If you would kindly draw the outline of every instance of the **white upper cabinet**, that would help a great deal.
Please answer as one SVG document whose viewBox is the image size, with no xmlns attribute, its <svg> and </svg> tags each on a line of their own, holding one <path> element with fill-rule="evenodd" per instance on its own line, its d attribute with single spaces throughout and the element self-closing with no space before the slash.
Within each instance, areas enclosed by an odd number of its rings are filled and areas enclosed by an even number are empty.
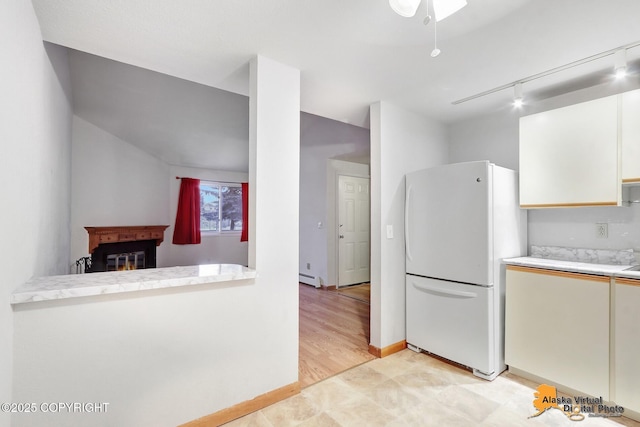
<svg viewBox="0 0 640 427">
<path fill-rule="evenodd" d="M 619 123 L 618 117 L 619 97 L 615 95 L 527 116 L 520 118 L 520 206 L 526 208 L 621 205 L 621 183 Z M 640 109 L 640 101 L 635 101 L 636 108 Z M 640 130 L 629 130 L 639 135 Z"/>
<path fill-rule="evenodd" d="M 621 122 L 622 144 L 622 180 L 626 183 L 631 183 L 640 182 L 640 90 L 635 90 L 622 94 L 622 107 Z"/>
</svg>

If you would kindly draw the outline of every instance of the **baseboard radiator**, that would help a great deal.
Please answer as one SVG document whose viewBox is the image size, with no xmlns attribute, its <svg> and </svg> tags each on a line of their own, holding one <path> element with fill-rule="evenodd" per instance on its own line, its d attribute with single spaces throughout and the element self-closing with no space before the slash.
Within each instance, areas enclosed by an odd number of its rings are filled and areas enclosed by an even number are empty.
<svg viewBox="0 0 640 427">
<path fill-rule="evenodd" d="M 318 277 L 303 273 L 299 273 L 299 282 L 303 283 L 319 288 L 320 286 L 319 282 Z"/>
</svg>

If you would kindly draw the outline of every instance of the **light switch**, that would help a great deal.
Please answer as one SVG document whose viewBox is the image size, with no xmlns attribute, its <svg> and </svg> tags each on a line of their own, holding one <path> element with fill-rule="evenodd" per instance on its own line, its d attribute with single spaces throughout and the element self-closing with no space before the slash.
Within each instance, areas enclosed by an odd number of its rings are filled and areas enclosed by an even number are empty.
<svg viewBox="0 0 640 427">
<path fill-rule="evenodd" d="M 386 228 L 387 239 L 393 239 L 393 226 L 391 225 L 387 225 Z"/>
</svg>

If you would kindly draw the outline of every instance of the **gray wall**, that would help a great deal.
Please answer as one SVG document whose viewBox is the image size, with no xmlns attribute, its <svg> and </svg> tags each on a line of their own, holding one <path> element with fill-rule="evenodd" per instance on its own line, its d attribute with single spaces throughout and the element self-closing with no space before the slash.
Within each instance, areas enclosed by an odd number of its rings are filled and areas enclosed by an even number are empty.
<svg viewBox="0 0 640 427">
<path fill-rule="evenodd" d="M 70 182 L 71 113 L 69 87 L 69 74 L 66 50 L 49 45 L 43 45 L 37 20 L 30 1 L 10 1 L 0 3 L 0 27 L 4 36 L 0 39 L 0 76 L 2 99 L 0 103 L 0 138 L 3 150 L 0 160 L 0 180 L 4 183 L 0 199 L 3 206 L 0 217 L 4 227 L 0 241 L 0 269 L 3 275 L 0 285 L 0 402 L 11 402 L 13 346 L 13 316 L 9 301 L 12 291 L 33 276 L 63 274 L 69 261 Z M 0 425 L 9 425 L 9 414 L 0 413 Z"/>
</svg>

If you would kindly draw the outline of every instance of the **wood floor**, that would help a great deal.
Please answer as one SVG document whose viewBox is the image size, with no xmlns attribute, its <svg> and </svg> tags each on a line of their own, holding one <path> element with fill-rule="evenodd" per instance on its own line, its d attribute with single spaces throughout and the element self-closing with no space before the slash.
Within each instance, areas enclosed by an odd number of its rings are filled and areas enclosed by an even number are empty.
<svg viewBox="0 0 640 427">
<path fill-rule="evenodd" d="M 301 283 L 299 287 L 300 303 L 300 317 L 299 326 L 300 330 L 299 353 L 299 382 L 301 387 L 305 387 L 370 360 L 376 358 L 368 352 L 370 305 L 365 302 L 333 292 L 315 288 Z"/>
<path fill-rule="evenodd" d="M 370 304 L 370 283 L 365 283 L 361 284 L 344 287 L 339 288 L 334 291 L 346 296 L 360 300 Z"/>
</svg>

